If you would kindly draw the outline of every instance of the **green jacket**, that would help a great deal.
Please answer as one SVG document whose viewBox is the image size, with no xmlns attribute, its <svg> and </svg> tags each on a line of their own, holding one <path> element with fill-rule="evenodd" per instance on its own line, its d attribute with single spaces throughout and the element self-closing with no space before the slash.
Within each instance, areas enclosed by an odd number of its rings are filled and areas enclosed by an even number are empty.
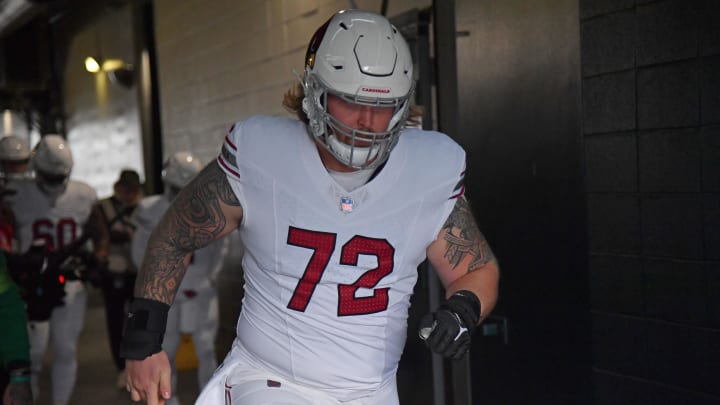
<svg viewBox="0 0 720 405">
<path fill-rule="evenodd" d="M 0 252 L 0 329 L 3 331 L 0 334 L 0 364 L 4 369 L 10 362 L 20 360 L 29 362 L 29 345 L 24 304 L 19 294 L 17 287 L 13 282 L 7 270 L 7 266 L 5 255 Z"/>
</svg>

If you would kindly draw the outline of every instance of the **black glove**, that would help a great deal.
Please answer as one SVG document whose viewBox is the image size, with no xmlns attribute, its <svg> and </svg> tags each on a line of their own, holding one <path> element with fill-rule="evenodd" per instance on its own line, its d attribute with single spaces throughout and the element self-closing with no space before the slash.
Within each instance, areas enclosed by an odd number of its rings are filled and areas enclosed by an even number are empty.
<svg viewBox="0 0 720 405">
<path fill-rule="evenodd" d="M 28 297 L 26 303 L 27 311 L 29 320 L 38 321 L 43 321 L 49 319 L 54 308 L 60 306 L 64 306 L 65 290 L 65 275 L 60 271 L 59 264 L 59 257 L 53 253 L 49 253 L 46 257 L 46 266 L 41 272 L 38 279 L 38 283 L 33 290 L 29 291 Z"/>
<path fill-rule="evenodd" d="M 64 304 L 65 291 L 64 287 L 65 277 L 60 270 L 60 259 L 58 255 L 45 249 L 45 245 L 40 243 L 35 244 L 23 255 L 9 255 L 8 260 L 8 266 L 12 276 L 20 288 L 22 297 L 25 302 L 29 320 L 36 321 L 43 321 L 49 319 L 53 309 Z"/>
<path fill-rule="evenodd" d="M 481 313 L 480 301 L 474 293 L 466 290 L 462 290 L 455 293 L 441 304 L 436 312 L 428 314 L 420 321 L 419 336 L 432 351 L 441 355 L 446 358 L 458 359 L 464 355 L 470 347 L 471 341 L 471 335 L 479 321 Z"/>
</svg>

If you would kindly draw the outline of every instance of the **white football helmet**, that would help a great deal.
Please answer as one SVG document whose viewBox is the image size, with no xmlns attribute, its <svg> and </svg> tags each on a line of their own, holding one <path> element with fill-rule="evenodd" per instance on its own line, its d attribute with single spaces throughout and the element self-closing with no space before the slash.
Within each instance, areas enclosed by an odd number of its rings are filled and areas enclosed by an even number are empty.
<svg viewBox="0 0 720 405">
<path fill-rule="evenodd" d="M 29 160 L 31 153 L 28 142 L 24 139 L 15 135 L 6 135 L 0 139 L 0 160 L 13 162 Z"/>
<path fill-rule="evenodd" d="M 64 192 L 72 170 L 73 164 L 73 160 L 71 152 L 66 140 L 62 136 L 53 134 L 44 135 L 35 147 L 31 159 L 32 165 L 36 173 L 36 177 L 41 190 L 50 196 L 57 196 Z"/>
<path fill-rule="evenodd" d="M 196 175 L 202 170 L 202 164 L 199 159 L 189 152 L 176 152 L 169 157 L 164 163 L 162 173 L 162 180 L 165 185 L 165 191 L 170 199 L 174 198 L 178 191 L 187 185 L 192 179 Z"/>
<path fill-rule="evenodd" d="M 305 96 L 301 105 L 308 118 L 310 132 L 334 157 L 344 164 L 357 169 L 374 168 L 385 162 L 398 139 L 399 133 L 406 122 L 414 86 L 412 57 L 406 41 L 399 32 L 385 17 L 371 12 L 355 10 L 345 10 L 337 13 L 315 32 L 307 49 L 303 85 Z M 363 105 L 393 107 L 394 111 L 387 130 L 379 132 L 359 130 L 345 125 L 327 112 L 327 94 L 333 94 L 350 103 Z M 336 138 L 339 132 L 352 142 L 348 145 Z M 356 140 L 370 146 L 354 146 Z"/>
</svg>

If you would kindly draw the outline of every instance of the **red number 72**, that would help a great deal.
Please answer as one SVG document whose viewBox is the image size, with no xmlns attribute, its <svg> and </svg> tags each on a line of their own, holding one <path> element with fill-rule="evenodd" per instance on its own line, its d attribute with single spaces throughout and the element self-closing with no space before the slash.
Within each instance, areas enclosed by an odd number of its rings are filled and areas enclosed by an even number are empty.
<svg viewBox="0 0 720 405">
<path fill-rule="evenodd" d="M 380 312 L 386 310 L 388 305 L 388 288 L 378 288 L 373 290 L 373 295 L 365 297 L 355 297 L 356 291 L 361 288 L 371 289 L 377 285 L 381 279 L 393 271 L 394 261 L 394 249 L 387 240 L 371 238 L 356 235 L 342 246 L 340 265 L 357 266 L 359 255 L 372 255 L 377 258 L 378 266 L 364 273 L 352 284 L 338 284 L 338 316 L 360 315 Z M 302 312 L 305 311 L 315 289 L 328 265 L 336 244 L 336 234 L 289 227 L 287 243 L 291 245 L 306 248 L 314 251 L 301 278 L 298 283 L 286 308 Z"/>
</svg>

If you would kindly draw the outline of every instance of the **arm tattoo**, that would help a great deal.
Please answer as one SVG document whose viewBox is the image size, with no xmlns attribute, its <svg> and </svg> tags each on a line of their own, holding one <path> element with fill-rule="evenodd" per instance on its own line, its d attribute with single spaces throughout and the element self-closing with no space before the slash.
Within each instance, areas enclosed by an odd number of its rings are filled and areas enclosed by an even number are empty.
<svg viewBox="0 0 720 405">
<path fill-rule="evenodd" d="M 473 271 L 494 260 L 494 255 L 487 241 L 478 226 L 473 216 L 468 202 L 464 196 L 458 199 L 449 217 L 443 227 L 446 230 L 444 238 L 447 243 L 447 248 L 444 257 L 456 268 L 468 254 L 474 257 L 468 267 L 468 271 Z"/>
<path fill-rule="evenodd" d="M 168 210 L 150 236 L 147 251 L 135 287 L 135 296 L 158 300 L 169 304 L 173 301 L 176 290 L 185 273 L 184 259 L 188 254 L 207 245 L 218 237 L 225 229 L 228 224 L 220 203 L 230 206 L 241 207 L 227 180 L 225 173 L 219 168 L 216 162 L 212 162 L 195 177 L 192 182 L 179 193 Z"/>
</svg>

